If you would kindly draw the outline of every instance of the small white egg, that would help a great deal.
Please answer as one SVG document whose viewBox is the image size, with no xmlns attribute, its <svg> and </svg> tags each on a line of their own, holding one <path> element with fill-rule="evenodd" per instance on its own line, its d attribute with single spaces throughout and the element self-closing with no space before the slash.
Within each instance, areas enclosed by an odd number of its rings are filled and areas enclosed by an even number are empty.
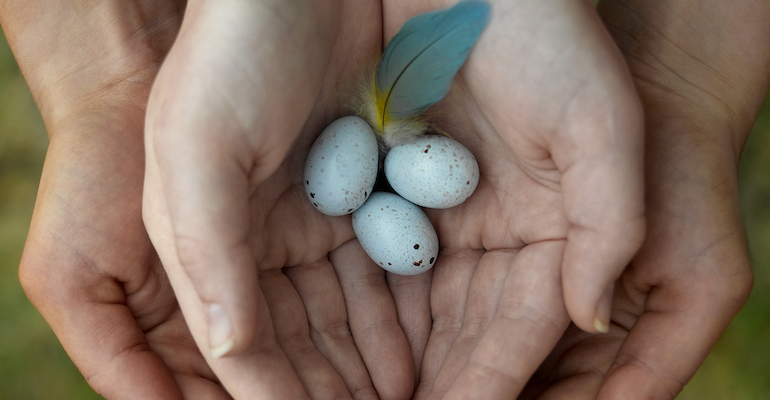
<svg viewBox="0 0 770 400">
<path fill-rule="evenodd" d="M 336 120 L 326 127 L 313 144 L 307 157 L 304 170 L 304 185 L 307 197 L 316 209 L 326 215 L 335 216 L 350 214 L 361 206 L 372 192 L 378 171 L 379 149 L 375 135 L 369 125 L 362 119 L 356 116 L 347 116 Z"/>
<path fill-rule="evenodd" d="M 458 142 L 448 137 L 436 135 L 426 135 L 417 138 L 412 142 L 393 147 L 386 156 L 384 163 L 384 171 L 389 183 L 398 194 L 415 204 L 426 208 L 445 209 L 459 205 L 472 195 L 479 183 L 479 169 L 477 161 L 469 150 Z"/>
<path fill-rule="evenodd" d="M 438 255 L 439 243 L 435 229 L 422 209 L 395 194 L 384 192 L 375 192 L 352 216 L 353 229 L 363 249 L 376 264 L 387 271 L 400 275 L 415 275 L 428 271 L 434 264 Z"/>
</svg>

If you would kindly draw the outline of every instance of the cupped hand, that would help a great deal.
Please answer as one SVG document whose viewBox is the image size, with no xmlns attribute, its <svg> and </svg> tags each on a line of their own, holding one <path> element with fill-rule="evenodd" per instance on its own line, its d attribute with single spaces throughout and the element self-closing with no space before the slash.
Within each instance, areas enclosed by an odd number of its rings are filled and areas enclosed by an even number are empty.
<svg viewBox="0 0 770 400">
<path fill-rule="evenodd" d="M 765 39 L 770 33 L 766 20 L 770 7 L 766 2 L 750 1 L 726 5 L 713 0 L 694 7 L 683 1 L 616 1 L 601 1 L 598 9 L 627 60 L 646 112 L 646 158 L 645 162 L 648 233 L 645 243 L 616 286 L 610 334 L 603 337 L 590 336 L 571 328 L 531 382 L 526 398 L 563 399 L 674 399 L 698 368 L 723 331 L 748 298 L 751 288 L 752 276 L 738 200 L 737 167 L 740 154 L 770 84 L 770 50 Z"/>
<path fill-rule="evenodd" d="M 69 1 L 3 1 L 0 13 L 4 30 L 42 114 L 51 139 L 20 269 L 20 280 L 31 302 L 37 307 L 92 388 L 108 399 L 140 399 L 228 398 L 193 341 L 161 265 L 145 231 L 140 212 L 144 162 L 143 125 L 147 95 L 161 61 L 177 33 L 184 5 L 182 1 L 146 2 L 103 1 L 87 5 Z"/>
<path fill-rule="evenodd" d="M 642 124 L 639 104 L 623 60 L 588 2 L 556 1 L 492 2 L 492 19 L 442 108 L 432 113 L 435 125 L 466 145 L 480 162 L 481 180 L 475 194 L 459 207 L 429 211 L 442 245 L 432 276 L 430 301 L 433 323 L 425 353 L 416 398 L 510 398 L 517 394 L 560 338 L 571 320 L 588 332 L 607 330 L 613 283 L 641 243 L 644 231 L 642 183 Z M 391 37 L 409 16 L 449 4 L 442 1 L 411 2 L 385 1 L 385 37 Z"/>
<path fill-rule="evenodd" d="M 381 5 L 376 1 L 190 1 L 178 39 L 160 71 L 150 97 L 146 127 L 147 166 L 144 196 L 144 218 L 151 238 L 161 258 L 195 340 L 226 388 L 236 398 L 347 398 L 409 398 L 414 388 L 414 368 L 408 340 L 399 324 L 396 306 L 383 274 L 371 265 L 355 241 L 349 217 L 326 217 L 315 210 L 305 196 L 302 181 L 304 160 L 312 143 L 327 123 L 346 113 L 346 94 L 354 94 L 357 75 L 368 69 L 382 50 Z"/>
</svg>

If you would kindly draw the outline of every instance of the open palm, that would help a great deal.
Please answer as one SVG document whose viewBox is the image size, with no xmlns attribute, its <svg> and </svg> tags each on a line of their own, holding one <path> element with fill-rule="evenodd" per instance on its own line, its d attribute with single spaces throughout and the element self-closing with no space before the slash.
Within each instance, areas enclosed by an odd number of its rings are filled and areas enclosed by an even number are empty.
<svg viewBox="0 0 770 400">
<path fill-rule="evenodd" d="M 44 82 L 53 75 L 30 67 L 25 73 L 31 82 L 41 78 L 36 96 L 50 129 L 76 133 L 53 138 L 22 270 L 25 287 L 90 382 L 109 397 L 227 396 L 211 370 L 234 397 L 302 397 L 311 392 L 320 397 L 409 397 L 418 369 L 422 369 L 420 394 L 442 394 L 454 384 L 483 396 L 515 393 L 560 335 L 569 315 L 587 331 L 606 322 L 599 298 L 638 243 L 641 232 L 638 175 L 637 111 L 623 72 L 589 20 L 542 27 L 519 26 L 517 30 L 543 34 L 529 45 L 505 26 L 515 8 L 525 11 L 528 2 L 498 6 L 486 43 L 483 39 L 446 108 L 455 111 L 434 117 L 478 156 L 484 177 L 476 194 L 463 207 L 431 214 L 444 245 L 434 274 L 410 279 L 387 277 L 367 260 L 354 240 L 348 219 L 321 217 L 303 197 L 300 173 L 309 144 L 325 124 L 341 114 L 347 76 L 362 70 L 380 51 L 383 9 L 387 36 L 391 36 L 407 16 L 446 4 L 412 4 L 347 2 L 274 4 L 230 0 L 190 2 L 178 37 L 154 85 L 147 115 L 147 161 L 143 209 L 146 226 L 169 276 L 165 276 L 138 221 L 142 158 L 141 133 L 147 90 L 177 30 L 182 3 L 152 3 L 166 13 L 140 8 L 138 14 L 164 17 L 141 26 L 143 35 L 120 35 L 71 60 L 29 60 L 27 65 L 69 65 L 68 79 Z M 61 297 L 51 297 L 50 260 L 62 260 L 84 275 L 77 285 L 67 285 Z M 102 60 L 106 74 L 82 76 L 84 61 Z M 113 385 L 127 365 L 143 385 Z M 599 41 L 558 47 L 556 37 L 598 37 Z M 131 13 L 117 12 L 102 20 L 132 25 Z M 85 106 L 60 120 L 60 104 Z M 81 247 L 50 234 L 71 231 Z M 85 31 L 85 38 L 110 39 L 109 32 Z M 545 17 L 559 15 L 565 5 L 554 1 Z M 614 65 L 609 74 L 590 73 L 597 64 Z M 109 351 L 88 345 L 97 334 Z M 128 327 L 103 335 L 99 327 Z M 118 62 L 99 52 L 114 49 Z M 578 5 L 577 14 L 589 19 L 586 9 Z M 65 49 L 84 41 L 79 35 Z M 75 97 L 46 98 L 53 93 Z M 463 390 L 447 393 L 464 398 Z"/>
<path fill-rule="evenodd" d="M 370 266 L 355 241 L 349 217 L 328 217 L 318 213 L 306 199 L 301 179 L 306 155 L 315 138 L 328 122 L 346 113 L 346 94 L 353 94 L 356 77 L 375 61 L 382 47 L 380 2 L 339 1 L 316 4 L 287 2 L 271 6 L 252 1 L 202 2 L 191 3 L 178 39 L 158 77 L 151 96 L 147 122 L 147 166 L 144 211 L 147 228 L 165 266 L 195 339 L 224 385 L 234 397 L 299 398 L 310 394 L 315 398 L 409 398 L 414 388 L 414 369 L 408 341 L 399 324 L 395 303 L 382 276 L 368 273 Z"/>
<path fill-rule="evenodd" d="M 430 285 L 430 306 L 433 322 L 423 361 L 417 398 L 509 398 L 518 393 L 567 328 L 570 318 L 587 331 L 603 330 L 609 322 L 610 298 L 613 282 L 641 242 L 644 230 L 642 197 L 640 112 L 631 82 L 620 57 L 589 4 L 520 1 L 516 2 L 493 2 L 493 18 L 443 107 L 432 113 L 435 124 L 468 147 L 480 162 L 481 180 L 475 194 L 457 208 L 428 211 L 438 231 L 441 247 Z M 442 6 L 443 2 L 404 3 L 391 1 L 384 4 L 386 36 L 392 36 L 409 15 Z"/>
</svg>

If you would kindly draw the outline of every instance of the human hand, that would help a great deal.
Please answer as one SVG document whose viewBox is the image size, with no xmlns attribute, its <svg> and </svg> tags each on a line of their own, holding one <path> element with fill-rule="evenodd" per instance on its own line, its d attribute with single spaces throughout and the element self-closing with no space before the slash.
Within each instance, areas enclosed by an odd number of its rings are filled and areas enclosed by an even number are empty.
<svg viewBox="0 0 770 400">
<path fill-rule="evenodd" d="M 584 330 L 594 332 L 607 328 L 613 283 L 640 244 L 644 233 L 642 183 L 642 134 L 641 111 L 624 63 L 588 2 L 554 1 L 493 2 L 492 21 L 471 55 L 443 109 L 434 113 L 435 124 L 469 147 L 480 163 L 481 180 L 475 194 L 455 209 L 427 211 L 438 231 L 442 248 L 433 272 L 430 296 L 433 324 L 425 354 L 416 398 L 509 398 L 516 395 L 566 330 L 570 317 Z M 444 6 L 449 2 L 384 2 L 386 38 L 393 36 L 406 19 L 417 13 Z"/>
<path fill-rule="evenodd" d="M 146 98 L 160 63 L 176 34 L 184 4 L 179 1 L 102 1 L 86 5 L 70 1 L 24 1 L 0 1 L 0 21 L 45 121 L 50 141 L 35 208 L 20 268 L 20 279 L 27 295 L 53 329 L 61 343 L 92 388 L 108 399 L 140 399 L 228 398 L 192 340 L 164 272 L 146 234 L 141 217 L 141 198 L 144 160 L 143 125 Z"/>
<path fill-rule="evenodd" d="M 726 4 L 717 1 L 701 2 L 695 7 L 687 1 L 665 1 L 655 2 L 616 0 L 600 2 L 598 9 L 627 59 L 646 111 L 646 184 L 648 235 L 640 252 L 632 261 L 616 287 L 610 334 L 602 337 L 590 336 L 571 328 L 533 380 L 526 398 L 613 399 L 673 399 L 695 372 L 726 327 L 747 300 L 753 281 L 738 202 L 737 167 L 741 151 L 770 83 L 770 49 L 766 40 L 770 33 L 765 17 L 770 13 L 770 5 L 760 0 Z"/>
<path fill-rule="evenodd" d="M 410 343 L 399 325 L 396 306 L 382 273 L 371 274 L 355 240 L 349 218 L 323 217 L 306 200 L 302 180 L 304 157 L 322 128 L 342 113 L 347 80 L 375 61 L 382 47 L 380 2 L 342 1 L 327 2 L 207 1 L 190 1 L 179 36 L 158 76 L 149 101 L 146 128 L 147 165 L 144 198 L 144 217 L 148 232 L 162 260 L 193 336 L 216 374 L 234 397 L 299 398 L 305 396 L 407 398 L 415 387 Z"/>
</svg>

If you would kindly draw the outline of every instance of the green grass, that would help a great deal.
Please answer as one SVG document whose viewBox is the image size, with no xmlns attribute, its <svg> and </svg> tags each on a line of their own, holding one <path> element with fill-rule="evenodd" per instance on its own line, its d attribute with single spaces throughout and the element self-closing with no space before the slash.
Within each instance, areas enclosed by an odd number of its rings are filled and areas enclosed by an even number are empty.
<svg viewBox="0 0 770 400">
<path fill-rule="evenodd" d="M 44 126 L 4 38 L 0 33 L 0 391 L 2 399 L 94 399 L 101 398 L 92 391 L 66 354 L 46 323 L 26 298 L 18 281 L 17 270 L 30 220 L 47 144 Z M 679 399 L 722 399 L 741 400 L 770 399 L 770 329 L 770 173 L 770 101 L 767 100 L 742 159 L 740 173 L 742 204 L 755 272 L 755 287 L 748 304 L 732 323 L 697 374 L 680 395 Z"/>
</svg>

